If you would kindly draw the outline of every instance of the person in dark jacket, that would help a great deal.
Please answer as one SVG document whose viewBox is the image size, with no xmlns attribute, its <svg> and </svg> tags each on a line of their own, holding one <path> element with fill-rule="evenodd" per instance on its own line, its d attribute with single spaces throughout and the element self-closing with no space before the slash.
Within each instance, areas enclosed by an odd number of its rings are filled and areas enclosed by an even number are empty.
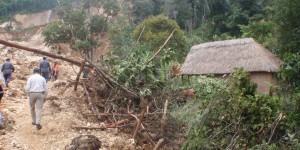
<svg viewBox="0 0 300 150">
<path fill-rule="evenodd" d="M 11 77 L 12 71 L 13 73 L 15 69 L 14 67 L 10 61 L 10 60 L 8 57 L 2 66 L 1 70 L 3 74 L 5 80 L 5 84 L 7 88 L 8 86 L 9 81 L 10 83 Z"/>
<path fill-rule="evenodd" d="M 49 81 L 49 76 L 51 72 L 51 68 L 50 64 L 46 58 L 47 57 L 43 57 L 43 60 L 41 61 L 39 69 L 40 69 L 40 74 L 45 78 L 46 82 Z"/>
</svg>

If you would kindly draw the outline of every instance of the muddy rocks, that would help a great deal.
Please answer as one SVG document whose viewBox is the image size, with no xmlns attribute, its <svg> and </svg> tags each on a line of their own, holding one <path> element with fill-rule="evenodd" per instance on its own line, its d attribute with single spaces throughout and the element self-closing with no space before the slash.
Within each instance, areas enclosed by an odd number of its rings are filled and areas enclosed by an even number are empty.
<svg viewBox="0 0 300 150">
<path fill-rule="evenodd" d="M 100 141 L 96 136 L 92 135 L 80 135 L 80 136 L 73 138 L 71 144 L 65 148 L 67 149 L 65 150 L 99 150 L 97 149 L 101 148 L 101 143 Z"/>
<path fill-rule="evenodd" d="M 58 96 L 54 95 L 50 95 L 48 96 L 47 96 L 46 100 L 58 100 L 59 99 Z"/>
<path fill-rule="evenodd" d="M 1 130 L 0 131 L 0 135 L 5 135 L 7 133 L 5 131 Z M 1 126 L 0 124 L 0 130 L 1 128 L 2 124 Z M 0 145 L 1 145 L 1 144 L 0 143 Z"/>
<path fill-rule="evenodd" d="M 0 131 L 5 128 L 4 124 L 2 122 L 0 125 Z M 1 132 L 0 135 L 2 135 Z"/>
<path fill-rule="evenodd" d="M 29 73 L 26 74 L 25 72 L 24 74 L 17 74 L 16 77 L 17 79 L 22 80 L 27 80 L 27 79 L 24 75 L 25 73 L 25 75 L 29 75 Z"/>
<path fill-rule="evenodd" d="M 19 95 L 19 90 L 17 90 L 13 89 L 10 94 L 9 96 L 14 97 L 20 96 Z"/>
<path fill-rule="evenodd" d="M 67 83 L 65 81 L 57 80 L 55 82 L 54 80 L 53 86 L 56 88 L 60 88 L 58 87 L 65 86 Z"/>
<path fill-rule="evenodd" d="M 37 67 L 39 63 L 34 61 L 29 61 L 31 62 L 24 62 L 27 64 L 27 68 L 32 68 Z"/>
</svg>

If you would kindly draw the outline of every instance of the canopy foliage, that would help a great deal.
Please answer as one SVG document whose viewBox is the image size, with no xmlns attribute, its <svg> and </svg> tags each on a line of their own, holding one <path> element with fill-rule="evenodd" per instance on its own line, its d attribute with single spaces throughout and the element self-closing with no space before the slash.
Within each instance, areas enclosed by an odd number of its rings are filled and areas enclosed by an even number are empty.
<svg viewBox="0 0 300 150">
<path fill-rule="evenodd" d="M 0 3 L 0 22 L 10 19 L 12 19 L 12 16 L 18 13 L 29 13 L 36 12 L 40 11 L 54 8 L 57 4 L 57 0 L 1 0 Z"/>
</svg>

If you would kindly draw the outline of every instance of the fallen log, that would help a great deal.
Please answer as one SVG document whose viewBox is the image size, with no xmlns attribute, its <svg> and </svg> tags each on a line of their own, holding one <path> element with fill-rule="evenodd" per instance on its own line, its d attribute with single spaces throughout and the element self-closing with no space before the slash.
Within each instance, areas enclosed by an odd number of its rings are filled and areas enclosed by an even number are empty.
<svg viewBox="0 0 300 150">
<path fill-rule="evenodd" d="M 99 130 L 102 129 L 100 130 L 111 128 L 118 128 L 123 127 L 125 126 L 120 126 L 106 127 L 80 127 L 76 126 L 78 127 L 70 127 L 73 129 L 79 129 L 92 130 Z"/>
<path fill-rule="evenodd" d="M 7 46 L 16 48 L 31 52 L 39 54 L 53 58 L 62 60 L 78 66 L 81 67 L 82 63 L 62 56 L 54 54 L 44 51 L 37 49 L 24 46 L 14 43 L 10 42 L 0 39 L 0 44 L 6 45 Z M 83 66 L 85 67 L 92 68 L 96 68 L 98 74 L 100 74 L 100 77 L 104 78 L 108 85 L 111 86 L 110 84 L 115 85 L 130 95 L 131 98 L 135 99 L 139 99 L 139 96 L 133 92 L 123 86 L 119 84 L 114 80 L 112 79 L 110 75 L 103 70 L 96 67 L 93 63 L 88 61 L 90 63 L 88 64 L 84 63 Z"/>
<path fill-rule="evenodd" d="M 79 66 L 81 66 L 81 62 L 76 61 L 72 59 L 67 58 L 59 55 L 54 54 L 44 51 L 37 49 L 24 46 L 14 43 L 10 42 L 0 39 L 0 44 L 6 45 L 7 46 L 16 48 L 31 52 L 39 54 L 53 58 L 59 59 L 73 64 Z M 92 66 L 87 64 L 84 64 L 85 68 L 86 67 L 92 68 Z"/>
</svg>

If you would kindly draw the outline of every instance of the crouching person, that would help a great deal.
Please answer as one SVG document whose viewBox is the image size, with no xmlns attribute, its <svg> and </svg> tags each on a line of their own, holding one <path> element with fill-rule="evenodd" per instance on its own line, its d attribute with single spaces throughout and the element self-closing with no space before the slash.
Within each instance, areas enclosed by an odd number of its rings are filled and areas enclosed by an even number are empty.
<svg viewBox="0 0 300 150">
<path fill-rule="evenodd" d="M 36 125 L 36 127 L 39 131 L 42 128 L 41 123 L 42 111 L 43 105 L 45 101 L 46 95 L 47 97 L 48 91 L 47 86 L 45 78 L 44 78 L 39 74 L 40 72 L 39 68 L 35 68 L 33 71 L 33 75 L 29 77 L 27 83 L 26 88 L 26 92 L 29 96 L 29 102 L 31 110 L 32 124 L 32 125 Z"/>
</svg>

